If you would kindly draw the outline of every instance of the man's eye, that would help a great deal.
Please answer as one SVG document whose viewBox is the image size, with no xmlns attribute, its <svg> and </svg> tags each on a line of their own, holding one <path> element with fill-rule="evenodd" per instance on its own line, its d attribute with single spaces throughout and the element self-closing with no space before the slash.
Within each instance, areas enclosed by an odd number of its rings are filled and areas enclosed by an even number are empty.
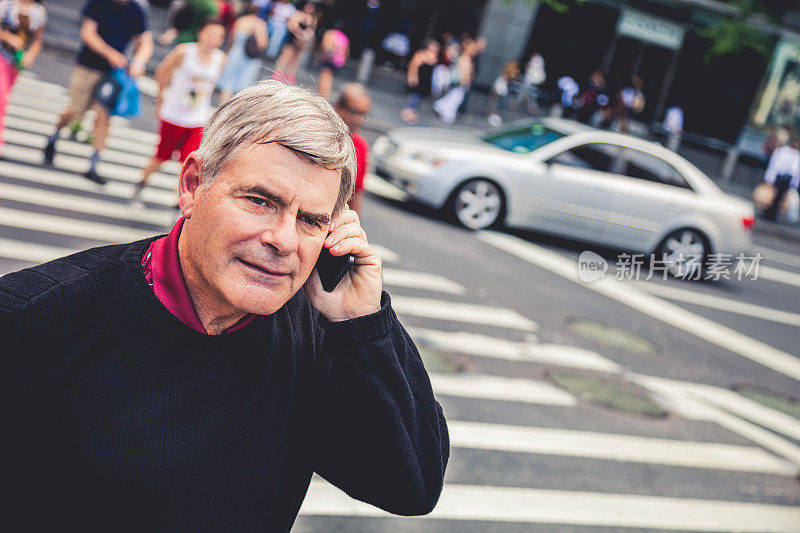
<svg viewBox="0 0 800 533">
<path fill-rule="evenodd" d="M 321 227 L 321 225 L 318 220 L 312 218 L 306 217 L 305 217 L 301 219 L 304 223 L 316 229 L 322 228 Z"/>
<path fill-rule="evenodd" d="M 249 196 L 247 197 L 246 197 L 250 202 L 258 206 L 265 206 L 267 205 L 267 201 L 265 199 L 258 197 Z"/>
</svg>

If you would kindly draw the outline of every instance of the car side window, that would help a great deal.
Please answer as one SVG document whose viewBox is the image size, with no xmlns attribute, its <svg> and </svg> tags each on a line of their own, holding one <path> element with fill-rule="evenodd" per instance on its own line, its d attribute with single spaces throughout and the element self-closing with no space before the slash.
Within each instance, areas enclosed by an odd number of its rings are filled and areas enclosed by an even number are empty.
<svg viewBox="0 0 800 533">
<path fill-rule="evenodd" d="M 611 167 L 617 147 L 610 145 L 599 143 L 593 143 L 574 147 L 559 154 L 550 159 L 550 161 L 567 166 L 589 169 L 604 172 L 608 172 Z"/>
<path fill-rule="evenodd" d="M 657 157 L 638 150 L 630 149 L 624 150 L 624 165 L 620 173 L 626 176 L 633 178 L 646 180 L 687 189 L 691 190 L 691 187 L 678 170 L 672 165 L 664 160 Z"/>
</svg>

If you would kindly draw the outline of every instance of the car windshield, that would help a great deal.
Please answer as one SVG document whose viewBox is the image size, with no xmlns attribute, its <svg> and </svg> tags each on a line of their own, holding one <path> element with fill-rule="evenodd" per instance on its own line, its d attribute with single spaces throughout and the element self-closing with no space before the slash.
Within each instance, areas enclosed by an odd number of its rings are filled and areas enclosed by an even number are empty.
<svg viewBox="0 0 800 533">
<path fill-rule="evenodd" d="M 563 137 L 564 134 L 539 124 L 534 124 L 519 128 L 511 129 L 488 135 L 483 138 L 484 141 L 503 149 L 516 153 L 527 154 L 547 144 Z"/>
</svg>

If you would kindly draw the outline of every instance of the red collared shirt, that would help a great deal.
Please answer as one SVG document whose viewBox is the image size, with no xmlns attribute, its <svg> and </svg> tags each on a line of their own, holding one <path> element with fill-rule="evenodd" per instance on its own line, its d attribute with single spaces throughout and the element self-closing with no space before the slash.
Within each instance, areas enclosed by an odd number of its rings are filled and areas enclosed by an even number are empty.
<svg viewBox="0 0 800 533">
<path fill-rule="evenodd" d="M 142 258 L 142 266 L 146 279 L 163 305 L 177 318 L 186 325 L 203 334 L 208 334 L 198 316 L 191 298 L 182 273 L 178 252 L 178 242 L 184 221 L 181 217 L 168 235 L 152 242 Z M 229 333 L 239 330 L 251 322 L 256 315 L 248 314 L 224 332 Z"/>
</svg>

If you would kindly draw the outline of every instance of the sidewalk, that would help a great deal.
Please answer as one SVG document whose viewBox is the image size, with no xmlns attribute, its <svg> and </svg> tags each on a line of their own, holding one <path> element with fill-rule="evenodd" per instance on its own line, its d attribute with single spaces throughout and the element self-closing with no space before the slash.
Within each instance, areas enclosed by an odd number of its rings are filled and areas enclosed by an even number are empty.
<svg viewBox="0 0 800 533">
<path fill-rule="evenodd" d="M 406 126 L 398 117 L 407 97 L 404 73 L 399 71 L 387 71 L 381 65 L 375 64 L 368 86 L 373 99 L 373 107 L 370 120 L 364 128 L 377 133 L 383 133 L 395 127 Z M 45 46 L 67 52 L 77 52 L 79 45 L 80 10 L 86 0 L 63 0 L 59 3 L 47 3 L 49 21 L 45 37 Z M 679 153 L 697 166 L 713 179 L 728 193 L 750 200 L 752 190 L 761 180 L 760 172 L 740 162 L 730 183 L 721 183 L 716 174 L 722 163 L 722 154 L 685 145 L 679 149 Z M 467 114 L 461 116 L 456 124 L 446 127 L 478 134 L 492 128 L 487 122 L 485 112 L 488 94 L 476 90 L 471 93 Z M 755 227 L 755 233 L 800 241 L 800 223 L 791 224 L 783 221 L 774 223 L 758 218 Z M 166 29 L 166 8 L 151 5 L 150 12 L 151 27 L 156 38 Z M 418 126 L 445 126 L 432 110 L 429 99 L 420 106 Z M 312 87 L 316 84 L 317 70 L 312 61 L 304 61 L 297 77 L 299 84 Z M 355 80 L 359 61 L 351 60 L 336 76 L 334 91 L 344 83 Z M 147 66 L 151 74 L 170 48 L 155 44 L 155 54 Z M 505 123 L 530 116 L 516 111 L 504 110 L 501 114 Z M 264 77 L 269 77 L 274 65 L 272 61 L 265 61 Z"/>
</svg>

